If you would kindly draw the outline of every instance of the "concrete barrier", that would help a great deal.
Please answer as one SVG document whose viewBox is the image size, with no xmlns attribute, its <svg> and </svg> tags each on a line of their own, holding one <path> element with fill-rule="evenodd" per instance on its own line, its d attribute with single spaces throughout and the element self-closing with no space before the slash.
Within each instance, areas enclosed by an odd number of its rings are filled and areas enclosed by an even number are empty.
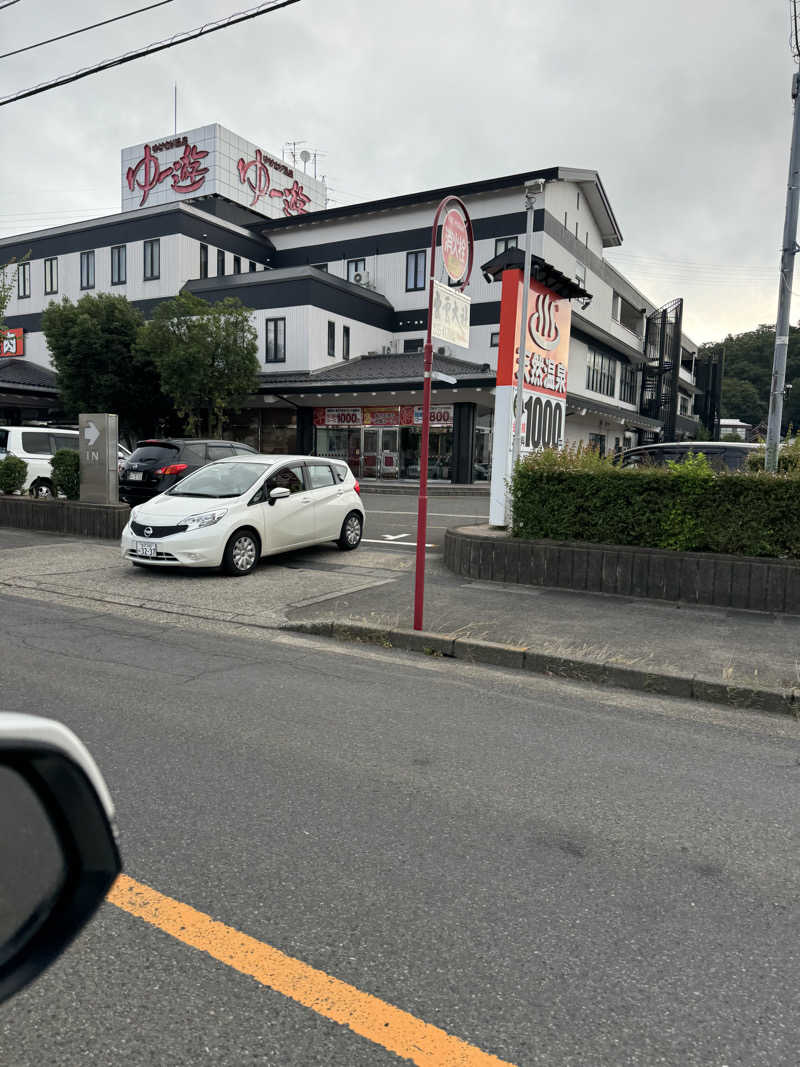
<svg viewBox="0 0 800 1067">
<path fill-rule="evenodd" d="M 128 505 L 104 505 L 57 499 L 51 500 L 39 500 L 26 496 L 0 495 L 0 526 L 102 539 L 119 539 L 130 513 Z"/>
<path fill-rule="evenodd" d="M 454 573 L 475 579 L 761 611 L 800 614 L 800 560 L 790 560 L 670 551 L 629 546 L 514 539 L 505 531 L 492 530 L 488 525 L 449 529 L 445 534 L 444 563 Z"/>
</svg>

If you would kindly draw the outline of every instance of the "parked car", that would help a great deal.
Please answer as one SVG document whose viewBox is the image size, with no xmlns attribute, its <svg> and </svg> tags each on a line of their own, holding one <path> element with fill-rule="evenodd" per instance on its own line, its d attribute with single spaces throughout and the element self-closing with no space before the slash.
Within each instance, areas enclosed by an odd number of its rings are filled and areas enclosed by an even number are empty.
<svg viewBox="0 0 800 1067">
<path fill-rule="evenodd" d="M 255 455 L 255 450 L 246 444 L 228 441 L 181 438 L 160 438 L 138 441 L 135 449 L 122 466 L 119 478 L 119 494 L 120 500 L 133 506 L 144 502 L 165 491 L 188 475 L 212 461 L 240 455 Z"/>
<path fill-rule="evenodd" d="M 685 441 L 650 444 L 625 450 L 615 462 L 623 467 L 644 466 L 665 466 L 668 460 L 681 462 L 690 453 L 703 453 L 714 470 L 738 471 L 743 468 L 748 455 L 760 447 L 756 444 L 741 442 L 697 441 Z"/>
<path fill-rule="evenodd" d="M 124 466 L 132 454 L 130 449 L 118 443 L 118 473 L 121 473 Z"/>
<path fill-rule="evenodd" d="M 77 430 L 49 427 L 0 426 L 0 460 L 11 454 L 25 461 L 28 465 L 27 478 L 22 490 L 40 498 L 46 499 L 54 496 L 51 461 L 53 454 L 60 449 L 69 449 L 78 450 L 79 434 Z"/>
<path fill-rule="evenodd" d="M 270 456 L 255 454 L 213 462 L 189 475 L 162 494 L 134 508 L 121 537 L 121 556 L 135 565 L 170 567 L 220 567 L 232 577 L 250 573 L 261 557 L 334 540 L 342 550 L 355 550 L 362 538 L 365 514 L 358 483 L 346 463 L 336 460 L 302 456 Z"/>
</svg>

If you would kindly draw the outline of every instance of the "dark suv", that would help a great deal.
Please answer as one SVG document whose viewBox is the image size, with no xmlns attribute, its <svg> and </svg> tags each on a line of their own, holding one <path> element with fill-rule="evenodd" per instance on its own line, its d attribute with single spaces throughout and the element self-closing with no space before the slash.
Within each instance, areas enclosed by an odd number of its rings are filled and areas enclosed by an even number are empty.
<svg viewBox="0 0 800 1067">
<path fill-rule="evenodd" d="M 214 460 L 228 458 L 235 455 L 256 454 L 256 450 L 243 443 L 218 440 L 164 438 L 138 441 L 135 449 L 121 468 L 119 479 L 119 497 L 121 502 L 134 506 L 144 502 L 163 492 L 195 470 Z"/>
</svg>

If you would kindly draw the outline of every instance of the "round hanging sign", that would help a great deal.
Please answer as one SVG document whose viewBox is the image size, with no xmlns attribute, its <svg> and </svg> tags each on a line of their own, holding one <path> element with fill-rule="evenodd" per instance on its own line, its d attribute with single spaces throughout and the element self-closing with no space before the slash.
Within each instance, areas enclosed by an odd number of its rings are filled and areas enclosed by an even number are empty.
<svg viewBox="0 0 800 1067">
<path fill-rule="evenodd" d="M 466 223 L 461 213 L 454 208 L 447 211 L 442 226 L 442 252 L 445 267 L 449 276 L 453 282 L 459 281 L 466 271 L 469 258 L 469 242 Z"/>
</svg>

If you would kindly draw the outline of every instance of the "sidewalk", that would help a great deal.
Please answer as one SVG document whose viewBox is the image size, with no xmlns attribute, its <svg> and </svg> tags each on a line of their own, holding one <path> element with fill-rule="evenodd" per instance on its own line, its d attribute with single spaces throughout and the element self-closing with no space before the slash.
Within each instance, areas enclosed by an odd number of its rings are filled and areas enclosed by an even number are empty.
<svg viewBox="0 0 800 1067">
<path fill-rule="evenodd" d="M 424 633 L 412 632 L 415 553 L 412 545 L 364 544 L 355 552 L 343 553 L 329 545 L 266 559 L 248 578 L 233 580 L 213 571 L 146 571 L 121 560 L 118 545 L 17 530 L 0 530 L 0 593 L 49 600 L 94 610 L 165 619 L 203 620 L 203 625 L 235 626 L 277 632 L 288 629 L 550 675 L 586 682 L 782 713 L 800 714 L 800 616 L 780 615 L 470 580 L 447 571 L 440 553 L 427 554 Z"/>
<path fill-rule="evenodd" d="M 532 670 L 576 679 L 781 712 L 800 712 L 800 616 L 776 615 L 485 582 L 464 579 L 445 569 L 440 557 L 428 557 L 423 636 L 412 633 L 413 570 L 389 584 L 342 595 L 334 600 L 289 611 L 287 628 L 359 640 Z"/>
</svg>

